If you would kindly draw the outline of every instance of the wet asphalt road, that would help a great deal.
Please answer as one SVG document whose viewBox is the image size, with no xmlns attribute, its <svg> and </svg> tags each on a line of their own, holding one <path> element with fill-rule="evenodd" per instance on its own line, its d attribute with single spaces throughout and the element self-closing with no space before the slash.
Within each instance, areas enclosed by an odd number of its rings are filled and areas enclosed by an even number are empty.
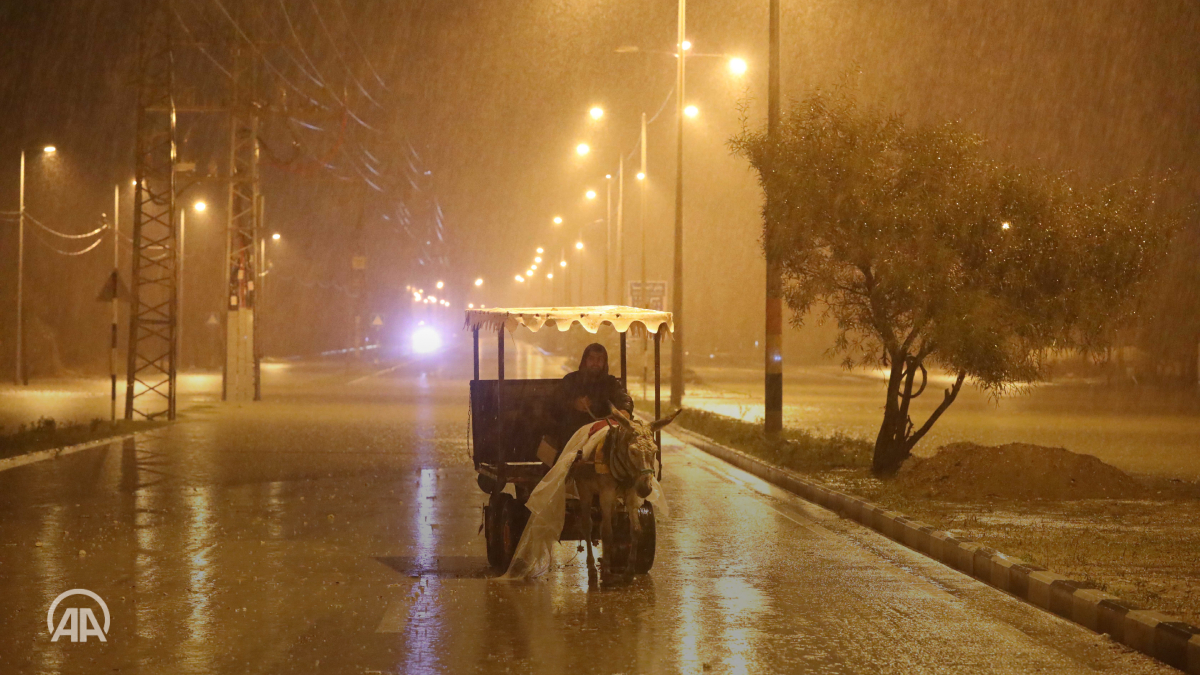
<svg viewBox="0 0 1200 675">
<path fill-rule="evenodd" d="M 267 402 L 251 405 L 199 405 L 188 411 L 183 422 L 124 443 L 0 473 L 0 673 L 457 673 L 892 672 L 919 673 L 1145 673 L 1174 671 L 965 577 L 666 437 L 664 485 L 673 514 L 661 523 L 655 569 L 629 586 L 589 590 L 581 555 L 564 545 L 559 569 L 535 583 L 513 584 L 489 580 L 479 528 L 484 496 L 475 485 L 467 447 L 466 399 L 469 358 L 465 368 L 401 362 L 375 377 L 350 376 L 337 365 L 303 364 L 276 367 L 266 375 Z M 87 588 L 106 600 L 113 620 L 105 643 L 49 642 L 46 609 L 59 592 Z M 508 366 L 510 375 L 554 376 L 554 368 L 523 349 Z M 63 606 L 91 606 L 74 597 Z"/>
</svg>

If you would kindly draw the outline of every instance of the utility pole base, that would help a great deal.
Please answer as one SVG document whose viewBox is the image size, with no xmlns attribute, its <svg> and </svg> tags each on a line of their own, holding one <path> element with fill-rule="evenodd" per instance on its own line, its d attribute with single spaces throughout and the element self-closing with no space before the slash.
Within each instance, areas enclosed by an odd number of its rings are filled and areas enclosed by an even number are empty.
<svg viewBox="0 0 1200 675">
<path fill-rule="evenodd" d="M 239 308 L 228 311 L 224 396 L 227 401 L 247 402 L 256 400 L 257 380 L 257 370 L 255 366 L 254 331 L 254 309 Z"/>
</svg>

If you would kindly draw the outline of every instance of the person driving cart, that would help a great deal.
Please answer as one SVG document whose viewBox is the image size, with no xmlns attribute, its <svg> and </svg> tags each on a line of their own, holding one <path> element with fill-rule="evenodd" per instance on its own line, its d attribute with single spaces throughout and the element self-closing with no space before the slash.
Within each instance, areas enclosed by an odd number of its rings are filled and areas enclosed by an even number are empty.
<svg viewBox="0 0 1200 675">
<path fill-rule="evenodd" d="M 559 389 L 560 413 L 556 441 L 558 449 L 562 449 L 579 428 L 618 411 L 631 418 L 634 407 L 632 398 L 619 378 L 608 373 L 608 355 L 604 346 L 594 342 L 585 348 L 577 371 L 569 373 L 562 379 Z"/>
</svg>

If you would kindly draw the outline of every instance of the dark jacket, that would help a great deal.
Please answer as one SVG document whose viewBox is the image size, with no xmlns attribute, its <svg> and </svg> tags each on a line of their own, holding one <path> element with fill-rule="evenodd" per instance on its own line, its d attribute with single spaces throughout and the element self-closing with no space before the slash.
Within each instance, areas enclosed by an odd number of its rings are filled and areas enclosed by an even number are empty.
<svg viewBox="0 0 1200 675">
<path fill-rule="evenodd" d="M 577 429 L 599 418 L 607 417 L 613 409 L 621 409 L 632 415 L 634 406 L 632 398 L 618 377 L 608 374 L 607 359 L 607 352 L 601 344 L 593 343 L 586 348 L 581 359 L 580 369 L 565 376 L 562 380 L 559 391 L 560 419 L 562 423 L 559 433 L 559 450 Z M 605 355 L 605 372 L 589 378 L 583 369 L 588 355 L 594 351 L 599 351 Z M 588 396 L 591 402 L 590 416 L 587 412 L 575 410 L 574 401 L 581 396 Z"/>
</svg>

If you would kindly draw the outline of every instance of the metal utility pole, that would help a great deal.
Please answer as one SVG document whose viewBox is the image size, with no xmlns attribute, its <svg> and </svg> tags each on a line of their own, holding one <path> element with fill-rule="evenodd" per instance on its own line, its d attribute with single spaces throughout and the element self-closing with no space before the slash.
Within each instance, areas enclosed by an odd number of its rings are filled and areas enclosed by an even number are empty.
<svg viewBox="0 0 1200 675">
<path fill-rule="evenodd" d="M 765 397 L 764 432 L 770 437 L 778 435 L 782 429 L 783 372 L 782 343 L 782 287 L 778 257 L 775 253 L 772 239 L 774 210 L 772 204 L 768 202 L 766 210 L 765 235 L 766 277 L 765 337 Z M 769 0 L 769 43 L 768 139 L 770 147 L 775 148 L 778 137 L 780 109 L 780 82 L 781 0 Z M 766 200 L 772 200 L 769 191 Z"/>
<path fill-rule="evenodd" d="M 647 277 L 647 240 L 645 216 L 646 202 L 647 165 L 646 158 L 647 126 L 646 115 L 643 111 L 641 118 L 640 143 L 640 170 L 637 175 L 640 188 L 639 211 L 639 228 L 641 232 L 641 278 L 643 300 L 645 304 Z"/>
<path fill-rule="evenodd" d="M 606 178 L 607 188 L 606 193 L 606 242 L 604 270 L 604 284 L 603 303 L 607 305 L 611 304 L 610 287 L 610 275 L 612 244 L 612 176 L 608 175 Z"/>
<path fill-rule="evenodd" d="M 645 212 L 646 204 L 646 185 L 648 179 L 646 158 L 647 154 L 647 124 L 646 115 L 643 111 L 641 115 L 640 140 L 640 170 L 637 176 L 639 187 L 639 226 L 641 237 L 641 272 L 642 306 L 648 306 L 647 297 L 647 241 Z M 643 335 L 642 342 L 642 376 L 642 398 L 646 399 L 646 386 L 648 375 L 648 337 Z"/>
<path fill-rule="evenodd" d="M 179 215 L 179 256 L 177 268 L 178 275 L 177 310 L 179 319 L 176 331 L 176 353 L 178 357 L 180 367 L 184 365 L 183 352 L 184 321 L 185 271 L 186 231 L 186 209 L 181 209 Z"/>
<path fill-rule="evenodd" d="M 125 419 L 133 419 L 135 414 L 151 419 L 163 416 L 174 420 L 176 403 L 176 359 L 178 231 L 176 221 L 176 112 L 174 99 L 173 24 L 167 0 L 142 0 L 138 60 L 138 84 L 139 102 L 137 115 L 136 180 L 134 208 L 130 322 L 127 373 Z"/>
<path fill-rule="evenodd" d="M 684 390 L 684 349 L 683 294 L 683 141 L 685 97 L 685 34 L 686 0 L 678 0 L 677 70 L 676 94 L 677 100 L 677 167 L 675 205 L 674 251 L 674 272 L 672 296 L 672 312 L 674 316 L 674 327 L 671 364 L 671 407 L 681 407 Z"/>
<path fill-rule="evenodd" d="M 119 279 L 119 205 L 120 185 L 115 185 L 114 193 L 112 229 L 113 243 L 113 263 L 112 284 L 110 346 L 111 412 L 111 420 L 116 421 L 117 397 L 117 368 L 118 354 L 119 290 L 120 286 Z"/>
<path fill-rule="evenodd" d="M 244 45 L 235 43 L 233 54 L 230 139 L 227 248 L 227 311 L 223 398 L 229 401 L 254 401 L 259 388 L 256 364 L 255 323 L 257 267 L 256 263 L 259 235 L 259 148 L 257 143 L 259 118 L 254 106 L 257 80 L 257 59 L 246 54 Z"/>
<path fill-rule="evenodd" d="M 620 299 L 617 304 L 622 305 L 626 304 L 626 279 L 625 256 L 623 224 L 623 203 L 624 181 L 623 173 L 624 159 L 623 153 L 619 158 L 618 177 L 617 236 L 617 243 L 619 262 L 618 286 L 620 294 Z"/>
<path fill-rule="evenodd" d="M 20 157 L 19 200 L 18 231 L 18 249 L 16 315 L 15 360 L 15 376 L 14 383 L 20 386 L 23 382 L 23 283 L 24 249 L 25 193 L 25 153 L 22 149 Z"/>
</svg>

